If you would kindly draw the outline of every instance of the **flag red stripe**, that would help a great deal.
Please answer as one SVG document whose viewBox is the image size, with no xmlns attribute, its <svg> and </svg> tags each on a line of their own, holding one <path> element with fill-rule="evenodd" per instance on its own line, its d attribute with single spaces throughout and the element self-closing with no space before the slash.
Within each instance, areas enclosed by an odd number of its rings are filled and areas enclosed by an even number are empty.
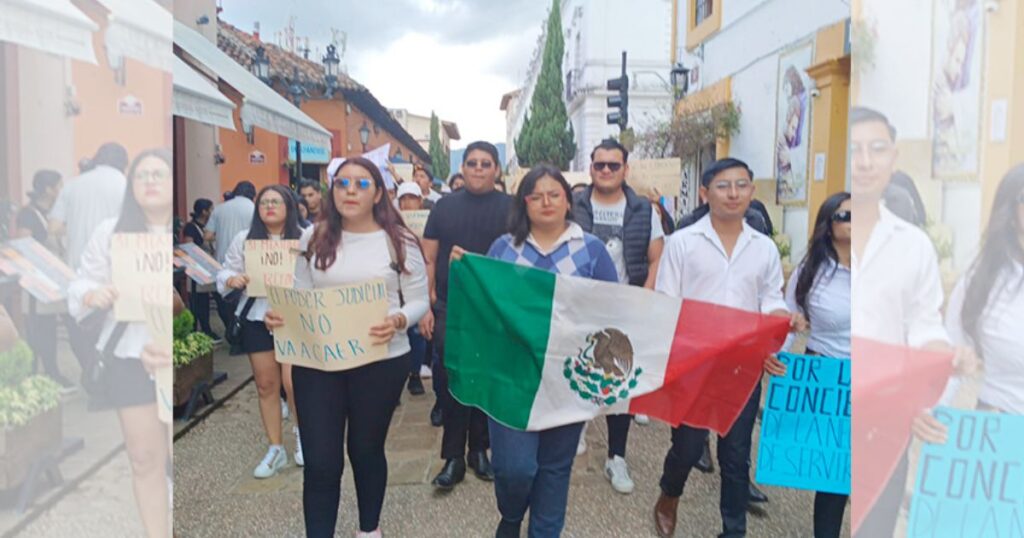
<svg viewBox="0 0 1024 538">
<path fill-rule="evenodd" d="M 771 316 L 693 300 L 683 300 L 666 371 L 665 383 L 660 390 L 632 399 L 629 413 L 649 415 L 673 425 L 683 424 L 708 429 L 724 434 L 729 431 L 762 376 L 764 358 L 782 348 L 788 329 L 788 319 L 778 316 Z"/>
</svg>

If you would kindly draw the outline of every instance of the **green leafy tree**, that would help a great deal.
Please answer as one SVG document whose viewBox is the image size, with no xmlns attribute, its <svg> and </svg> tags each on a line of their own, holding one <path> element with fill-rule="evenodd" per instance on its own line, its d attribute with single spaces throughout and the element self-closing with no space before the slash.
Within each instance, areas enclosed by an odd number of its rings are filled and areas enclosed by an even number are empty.
<svg viewBox="0 0 1024 538">
<path fill-rule="evenodd" d="M 546 38 L 541 70 L 521 132 L 515 142 L 517 157 L 521 167 L 530 167 L 541 162 L 548 162 L 566 171 L 576 152 L 575 135 L 571 124 L 568 120 L 563 94 L 564 90 L 561 65 L 564 49 L 559 1 L 553 0 L 552 7 L 547 23 Z"/>
<path fill-rule="evenodd" d="M 449 155 L 443 146 L 440 134 L 440 122 L 436 114 L 432 111 L 430 131 L 429 153 L 431 157 L 431 163 L 433 176 L 443 180 L 447 177 L 450 166 Z"/>
</svg>

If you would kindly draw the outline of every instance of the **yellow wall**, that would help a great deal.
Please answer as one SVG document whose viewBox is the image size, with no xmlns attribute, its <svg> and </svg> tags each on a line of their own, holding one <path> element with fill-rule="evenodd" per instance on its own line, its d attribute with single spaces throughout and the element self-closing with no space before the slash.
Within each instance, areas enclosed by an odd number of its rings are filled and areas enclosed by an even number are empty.
<svg viewBox="0 0 1024 538">
<path fill-rule="evenodd" d="M 841 22 L 818 31 L 816 39 L 814 64 L 808 70 L 808 74 L 813 78 L 820 93 L 813 101 L 810 146 L 807 175 L 808 179 L 808 232 L 812 232 L 819 207 L 828 196 L 844 190 L 845 186 L 849 98 L 850 94 L 850 55 L 844 55 L 845 37 L 845 22 Z M 826 161 L 824 181 L 814 181 L 814 156 L 824 152 Z"/>
<path fill-rule="evenodd" d="M 982 124 L 980 132 L 981 164 L 980 169 L 981 191 L 981 226 L 983 231 L 987 224 L 996 189 L 1005 173 L 1013 166 L 1024 161 L 1024 5 L 1020 2 L 1001 2 L 996 12 L 986 14 L 985 29 L 986 36 L 983 107 L 981 113 Z M 1007 101 L 1006 140 L 1002 142 L 992 142 L 990 136 L 992 103 L 999 100 Z"/>
<path fill-rule="evenodd" d="M 721 28 L 722 12 L 722 6 L 723 0 L 713 0 L 712 13 L 698 25 L 695 23 L 696 17 L 696 0 L 686 0 L 687 18 L 687 25 L 686 46 L 688 50 L 692 50 Z"/>
</svg>

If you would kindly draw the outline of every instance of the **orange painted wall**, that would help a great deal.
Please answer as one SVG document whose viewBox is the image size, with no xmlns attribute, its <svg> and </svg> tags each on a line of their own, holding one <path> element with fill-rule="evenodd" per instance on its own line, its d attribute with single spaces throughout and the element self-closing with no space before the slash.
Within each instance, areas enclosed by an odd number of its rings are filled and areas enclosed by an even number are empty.
<svg viewBox="0 0 1024 538">
<path fill-rule="evenodd" d="M 283 183 L 287 185 L 287 179 L 281 180 L 283 168 L 283 159 L 280 136 L 260 128 L 255 128 L 254 144 L 250 145 L 242 128 L 239 116 L 242 104 L 241 96 L 222 83 L 219 89 L 235 103 L 234 119 L 237 130 L 233 131 L 218 128 L 221 151 L 226 160 L 220 167 L 220 192 L 232 190 L 239 181 L 246 180 L 252 181 L 258 190 L 265 186 Z M 250 154 L 256 150 L 262 152 L 266 158 L 264 164 L 250 164 Z"/>
<path fill-rule="evenodd" d="M 82 108 L 74 120 L 74 142 L 75 160 L 94 155 L 99 146 L 110 141 L 118 142 L 126 148 L 130 158 L 147 149 L 158 147 L 170 148 L 172 144 L 171 101 L 172 97 L 172 78 L 170 72 L 163 72 L 131 59 L 126 60 L 124 86 L 117 83 L 114 70 L 109 66 L 104 43 L 107 15 L 106 10 L 94 2 L 80 2 L 79 5 L 90 18 L 100 26 L 100 30 L 93 33 L 93 46 L 98 63 L 94 65 L 78 61 L 71 61 L 71 70 L 77 100 Z M 122 115 L 118 109 L 118 101 L 129 94 L 142 102 L 142 115 Z"/>
</svg>

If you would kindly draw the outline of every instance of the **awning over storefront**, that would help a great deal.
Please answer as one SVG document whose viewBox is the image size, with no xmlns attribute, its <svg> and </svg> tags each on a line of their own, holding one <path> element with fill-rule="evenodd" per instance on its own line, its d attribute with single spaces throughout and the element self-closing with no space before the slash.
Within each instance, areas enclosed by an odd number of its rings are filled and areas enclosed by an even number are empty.
<svg viewBox="0 0 1024 538">
<path fill-rule="evenodd" d="M 182 23 L 174 21 L 174 41 L 183 51 L 217 75 L 241 94 L 244 101 L 240 113 L 243 130 L 253 125 L 286 137 L 322 147 L 330 147 L 331 134 L 312 119 L 217 48 L 215 44 Z"/>
<path fill-rule="evenodd" d="M 105 32 L 105 43 L 109 65 L 116 68 L 121 65 L 125 57 L 130 57 L 162 71 L 171 71 L 173 54 L 172 49 L 172 14 L 152 0 L 97 0 L 110 11 L 109 24 Z"/>
<path fill-rule="evenodd" d="M 72 5 L 71 0 L 0 0 L 0 40 L 65 57 L 95 64 L 96 60 L 92 43 L 92 35 L 98 28 L 94 22 Z"/>
<path fill-rule="evenodd" d="M 172 114 L 207 124 L 235 130 L 232 113 L 235 107 L 234 103 L 218 91 L 215 86 L 180 59 L 175 57 L 173 61 L 173 89 Z"/>
</svg>

